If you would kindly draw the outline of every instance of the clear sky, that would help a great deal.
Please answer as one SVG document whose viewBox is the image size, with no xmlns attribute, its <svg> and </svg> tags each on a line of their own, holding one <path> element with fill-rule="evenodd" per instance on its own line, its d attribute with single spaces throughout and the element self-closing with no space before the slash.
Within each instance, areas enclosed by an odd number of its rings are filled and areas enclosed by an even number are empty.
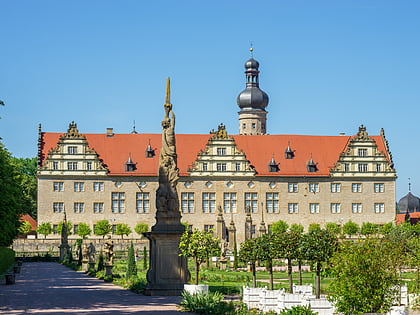
<svg viewBox="0 0 420 315">
<path fill-rule="evenodd" d="M 71 121 L 75 120 L 81 133 L 104 133 L 107 127 L 113 127 L 115 133 L 130 133 L 135 119 L 137 132 L 160 133 L 166 77 L 171 76 L 171 98 L 177 118 L 176 133 L 207 133 L 223 121 L 230 134 L 238 134 L 237 95 L 245 88 L 244 63 L 249 57 L 250 41 L 254 48 L 254 58 L 260 62 L 260 86 L 269 96 L 267 131 L 271 134 L 339 135 L 340 131 L 353 136 L 361 124 L 367 125 L 368 134 L 377 135 L 384 127 L 397 170 L 397 200 L 408 192 L 408 178 L 411 178 L 413 194 L 420 196 L 419 122 L 420 112 L 420 1 L 354 0 L 335 0 L 251 1 L 245 0 L 183 1 L 98 0 L 46 1 L 0 0 L 0 98 L 7 106 L 0 108 L 0 135 L 9 151 L 16 157 L 36 157 L 38 124 L 42 124 L 42 131 L 65 133 Z"/>
</svg>

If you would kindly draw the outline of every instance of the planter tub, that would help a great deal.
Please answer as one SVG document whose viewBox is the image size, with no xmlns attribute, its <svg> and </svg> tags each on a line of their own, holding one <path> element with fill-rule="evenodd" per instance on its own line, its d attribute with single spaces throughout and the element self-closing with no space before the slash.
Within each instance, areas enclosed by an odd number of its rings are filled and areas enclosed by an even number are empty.
<svg viewBox="0 0 420 315">
<path fill-rule="evenodd" d="M 207 285 L 198 285 L 188 284 L 184 284 L 184 290 L 192 294 L 208 293 L 208 290 L 209 286 Z"/>
<path fill-rule="evenodd" d="M 13 274 L 6 274 L 5 277 L 6 285 L 16 284 L 15 283 L 15 275 Z"/>
</svg>

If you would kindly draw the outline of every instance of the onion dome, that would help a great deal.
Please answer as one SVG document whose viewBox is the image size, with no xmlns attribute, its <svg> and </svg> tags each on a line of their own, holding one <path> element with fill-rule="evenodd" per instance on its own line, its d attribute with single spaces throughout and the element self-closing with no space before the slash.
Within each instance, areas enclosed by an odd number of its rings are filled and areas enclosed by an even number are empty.
<svg viewBox="0 0 420 315">
<path fill-rule="evenodd" d="M 264 110 L 267 105 L 268 105 L 269 99 L 267 94 L 259 88 L 259 64 L 251 55 L 251 58 L 245 62 L 246 85 L 246 89 L 239 94 L 237 98 L 237 103 L 240 108 L 244 110 Z"/>
<path fill-rule="evenodd" d="M 415 212 L 420 211 L 420 199 L 412 194 L 410 191 L 406 196 L 402 197 L 398 202 L 398 212 L 400 213 Z"/>
</svg>

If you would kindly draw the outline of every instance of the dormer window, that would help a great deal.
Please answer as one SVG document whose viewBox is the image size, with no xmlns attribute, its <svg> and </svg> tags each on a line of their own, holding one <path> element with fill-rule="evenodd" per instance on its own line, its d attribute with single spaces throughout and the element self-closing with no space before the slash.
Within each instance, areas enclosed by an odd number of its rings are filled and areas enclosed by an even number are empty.
<svg viewBox="0 0 420 315">
<path fill-rule="evenodd" d="M 285 158 L 288 159 L 293 159 L 295 156 L 295 154 L 293 150 L 292 150 L 290 146 L 290 141 L 288 145 L 288 146 L 285 151 Z"/>
<path fill-rule="evenodd" d="M 136 165 L 132 160 L 130 155 L 128 160 L 125 164 L 126 168 L 126 172 L 132 172 L 136 170 L 137 168 L 136 169 Z"/>
<path fill-rule="evenodd" d="M 152 148 L 150 144 L 150 142 L 148 145 L 145 154 L 146 152 L 146 158 L 153 158 L 155 155 L 155 150 L 153 149 Z"/>
<path fill-rule="evenodd" d="M 277 164 L 274 158 L 274 155 L 268 165 L 268 168 L 269 172 L 277 172 L 279 171 L 279 167 L 278 162 Z"/>
<path fill-rule="evenodd" d="M 313 161 L 312 157 L 311 157 L 307 164 L 307 171 L 310 172 L 317 172 L 318 170 L 316 163 Z"/>
<path fill-rule="evenodd" d="M 77 146 L 68 146 L 68 154 L 77 154 Z"/>
</svg>

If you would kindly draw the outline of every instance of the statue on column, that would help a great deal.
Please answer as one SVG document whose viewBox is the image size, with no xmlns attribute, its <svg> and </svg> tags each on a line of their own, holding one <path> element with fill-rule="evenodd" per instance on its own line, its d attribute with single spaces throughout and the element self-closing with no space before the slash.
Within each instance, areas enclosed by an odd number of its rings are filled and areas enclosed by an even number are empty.
<svg viewBox="0 0 420 315">
<path fill-rule="evenodd" d="M 113 265 L 113 258 L 114 254 L 113 247 L 114 247 L 113 242 L 108 235 L 108 238 L 106 242 L 105 241 L 105 246 L 104 250 L 105 254 L 105 261 L 106 265 Z"/>
</svg>

